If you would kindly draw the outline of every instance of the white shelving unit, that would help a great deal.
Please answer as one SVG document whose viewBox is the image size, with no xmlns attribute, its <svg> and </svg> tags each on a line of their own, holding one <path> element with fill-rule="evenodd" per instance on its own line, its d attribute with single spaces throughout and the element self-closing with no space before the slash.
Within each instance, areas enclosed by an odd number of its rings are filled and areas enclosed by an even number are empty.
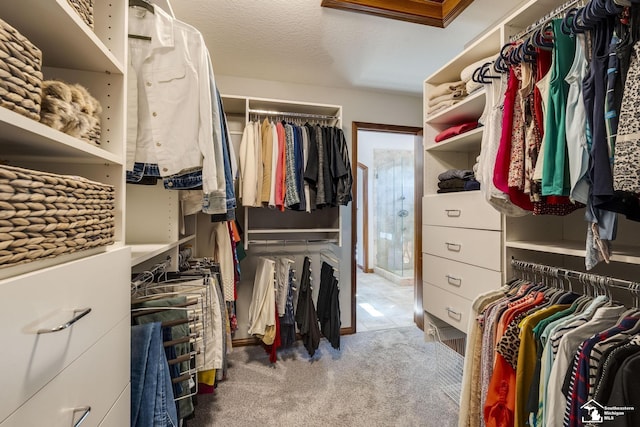
<svg viewBox="0 0 640 427">
<path fill-rule="evenodd" d="M 434 136 L 451 125 L 479 117 L 484 106 L 484 92 L 478 92 L 457 104 L 433 115 L 425 115 L 425 194 L 423 198 L 424 225 L 423 250 L 425 259 L 424 274 L 424 311 L 465 333 L 471 301 L 483 290 L 498 287 L 511 275 L 510 259 L 514 258 L 572 269 L 584 271 L 585 243 L 587 224 L 584 219 L 584 210 L 579 210 L 565 217 L 545 216 L 504 217 L 488 205 L 479 192 L 436 194 L 437 175 L 448 168 L 471 169 L 480 148 L 483 129 L 478 129 L 439 143 L 433 141 Z M 425 81 L 425 112 L 429 91 L 434 85 L 459 80 L 459 73 L 466 66 L 497 52 L 509 38 L 565 2 L 558 0 L 530 0 L 512 14 L 487 32 Z M 640 275 L 640 224 L 620 217 L 617 238 L 613 243 L 610 264 L 601 263 L 592 272 L 636 281 Z M 479 246 L 500 260 L 501 268 L 479 266 L 480 261 L 488 254 L 469 255 L 469 250 Z M 482 237 L 473 238 L 468 242 L 454 241 L 456 228 L 463 228 L 468 236 L 477 235 L 479 230 L 483 230 Z M 501 236 L 499 244 L 489 243 L 487 237 L 492 230 Z M 438 238 L 446 230 L 447 241 L 439 242 Z M 447 252 L 440 245 L 446 244 L 456 250 Z M 467 277 L 474 286 L 464 288 Z M 451 281 L 447 277 L 463 279 Z M 470 271 L 470 267 L 483 269 Z"/>
<path fill-rule="evenodd" d="M 242 200 L 238 199 L 237 218 L 243 229 L 247 259 L 242 262 L 242 281 L 239 287 L 236 306 L 239 327 L 234 338 L 239 341 L 250 337 L 247 335 L 248 309 L 250 303 L 257 256 L 267 253 L 275 254 L 285 252 L 299 256 L 300 265 L 304 256 L 309 254 L 314 260 L 319 259 L 318 253 L 313 250 L 314 242 L 322 242 L 324 246 L 333 250 L 341 245 L 343 228 L 340 212 L 345 207 L 325 208 L 309 213 L 286 210 L 282 212 L 267 208 L 242 207 Z M 276 111 L 290 113 L 336 116 L 335 125 L 340 127 L 342 116 L 342 107 L 335 105 L 317 104 L 246 96 L 222 95 L 223 104 L 233 144 L 238 154 L 244 128 L 253 115 L 249 110 Z M 197 252 L 202 255 L 211 253 L 213 249 L 209 243 L 212 227 L 208 217 L 199 216 L 197 230 Z"/>
<path fill-rule="evenodd" d="M 91 406 L 86 422 L 96 426 L 106 419 L 114 425 L 127 425 L 129 421 L 129 301 L 130 249 L 124 245 L 124 222 L 125 200 L 124 167 L 125 113 L 126 1 L 94 2 L 95 31 L 87 26 L 65 0 L 26 0 L 18 2 L 2 0 L 0 4 L 0 18 L 10 24 L 42 50 L 44 78 L 82 84 L 102 104 L 101 127 L 101 145 L 97 147 L 0 107 L 0 151 L 2 159 L 11 165 L 48 172 L 80 176 L 114 186 L 116 191 L 116 244 L 0 269 L 0 319 L 3 339 L 10 343 L 3 358 L 5 369 L 4 386 L 0 392 L 0 426 L 41 425 L 45 419 L 49 425 L 73 425 L 82 414 L 73 410 Z M 67 328 L 51 334 L 38 334 L 38 329 L 50 329 L 65 323 L 87 309 L 89 313 Z M 109 375 L 96 378 L 96 366 Z M 102 385 L 96 388 L 94 381 Z"/>
</svg>

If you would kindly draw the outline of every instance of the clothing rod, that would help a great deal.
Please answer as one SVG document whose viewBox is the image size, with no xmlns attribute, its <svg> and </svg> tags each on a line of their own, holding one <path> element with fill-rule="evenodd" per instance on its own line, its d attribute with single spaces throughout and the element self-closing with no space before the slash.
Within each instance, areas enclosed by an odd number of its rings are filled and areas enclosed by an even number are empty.
<svg viewBox="0 0 640 427">
<path fill-rule="evenodd" d="M 587 282 L 596 286 L 611 287 L 627 290 L 635 294 L 640 293 L 640 282 L 636 282 L 588 273 L 540 264 L 516 259 L 511 259 L 511 266 L 516 270 L 540 274 L 548 277 L 560 279 L 575 279 L 581 282 Z"/>
<path fill-rule="evenodd" d="M 285 112 L 270 110 L 252 109 L 247 110 L 249 113 L 266 115 L 273 116 L 286 116 L 295 117 L 312 118 L 316 118 L 332 120 L 336 120 L 340 117 L 332 115 L 313 114 L 307 113 Z"/>
<path fill-rule="evenodd" d="M 560 6 L 551 12 L 548 13 L 543 17 L 539 19 L 534 23 L 530 25 L 524 30 L 510 37 L 510 41 L 515 41 L 521 39 L 526 35 L 539 27 L 551 19 L 565 12 L 571 8 L 579 3 L 586 1 L 584 0 L 571 0 Z"/>
<path fill-rule="evenodd" d="M 276 239 L 271 240 L 249 240 L 248 242 L 252 244 L 262 245 L 279 244 L 297 243 L 298 244 L 317 244 L 334 243 L 338 243 L 337 239 L 322 239 L 300 240 L 292 240 Z"/>
</svg>

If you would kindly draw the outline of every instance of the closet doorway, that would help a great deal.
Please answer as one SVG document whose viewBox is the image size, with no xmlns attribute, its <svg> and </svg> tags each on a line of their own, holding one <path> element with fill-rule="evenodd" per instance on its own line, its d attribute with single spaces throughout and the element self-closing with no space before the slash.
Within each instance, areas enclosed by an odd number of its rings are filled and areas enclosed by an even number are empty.
<svg viewBox="0 0 640 427">
<path fill-rule="evenodd" d="M 422 220 L 421 204 L 423 185 L 422 128 L 358 122 L 353 122 L 352 131 L 354 191 L 354 202 L 352 206 L 352 323 L 358 331 L 393 328 L 414 323 L 423 329 L 422 289 L 421 232 L 420 228 Z"/>
</svg>

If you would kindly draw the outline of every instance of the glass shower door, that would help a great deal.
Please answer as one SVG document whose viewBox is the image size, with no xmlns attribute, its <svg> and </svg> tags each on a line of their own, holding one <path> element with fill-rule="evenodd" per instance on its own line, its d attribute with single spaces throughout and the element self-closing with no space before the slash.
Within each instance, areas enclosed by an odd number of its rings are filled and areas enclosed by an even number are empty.
<svg viewBox="0 0 640 427">
<path fill-rule="evenodd" d="M 375 235 L 376 266 L 394 275 L 402 277 L 413 277 L 414 253 L 413 243 L 414 231 L 414 181 L 413 152 L 402 150 L 374 150 L 375 195 L 374 204 L 376 230 Z"/>
</svg>

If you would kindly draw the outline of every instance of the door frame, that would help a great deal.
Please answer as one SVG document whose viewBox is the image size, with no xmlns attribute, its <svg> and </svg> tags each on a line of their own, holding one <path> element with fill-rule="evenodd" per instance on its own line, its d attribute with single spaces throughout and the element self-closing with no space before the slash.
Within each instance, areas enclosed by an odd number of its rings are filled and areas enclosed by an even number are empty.
<svg viewBox="0 0 640 427">
<path fill-rule="evenodd" d="M 414 321 L 419 328 L 424 330 L 424 317 L 422 283 L 422 235 L 421 231 L 422 217 L 423 175 L 424 161 L 422 139 L 416 138 L 423 135 L 423 129 L 418 127 L 352 121 L 352 175 L 354 181 L 352 185 L 353 193 L 352 209 L 351 238 L 351 325 L 352 333 L 356 333 L 356 301 L 357 281 L 356 276 L 357 270 L 355 253 L 357 242 L 357 179 L 358 157 L 358 130 L 408 134 L 416 135 L 414 149 L 415 156 L 414 167 L 415 180 L 414 203 L 415 207 L 414 222 L 414 317 Z"/>
<path fill-rule="evenodd" d="M 360 162 L 357 162 L 357 168 L 362 170 L 362 180 L 363 178 L 362 187 L 362 200 L 363 204 L 362 209 L 363 225 L 362 235 L 363 243 L 363 265 L 356 265 L 359 267 L 366 273 L 372 273 L 374 270 L 369 268 L 369 253 L 368 246 L 369 242 L 368 223 L 369 203 L 368 196 L 368 167 Z M 359 208 L 356 204 L 356 210 Z M 354 183 L 357 184 L 357 179 Z M 357 223 L 357 217 L 356 219 L 356 225 Z"/>
</svg>

